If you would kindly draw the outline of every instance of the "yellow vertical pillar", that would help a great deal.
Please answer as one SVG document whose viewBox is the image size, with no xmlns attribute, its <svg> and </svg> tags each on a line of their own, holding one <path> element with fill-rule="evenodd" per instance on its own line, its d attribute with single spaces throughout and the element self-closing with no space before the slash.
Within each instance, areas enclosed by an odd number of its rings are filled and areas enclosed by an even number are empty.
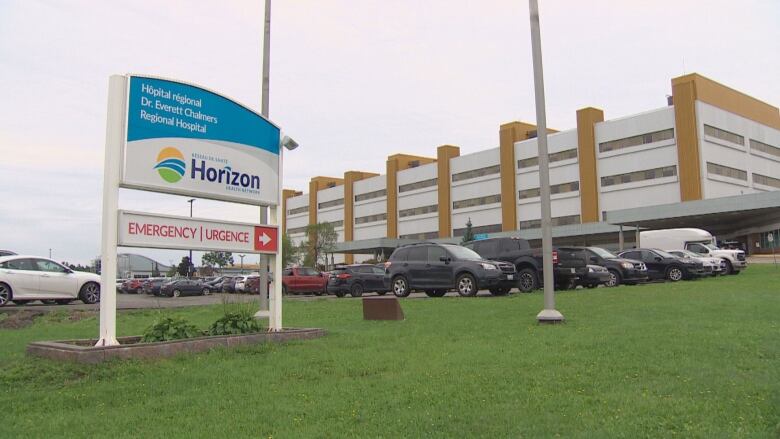
<svg viewBox="0 0 780 439">
<path fill-rule="evenodd" d="M 579 186 L 581 209 L 581 223 L 598 222 L 600 219 L 596 145 L 595 132 L 595 124 L 604 121 L 604 114 L 602 110 L 590 107 L 577 110 L 577 136 L 578 140 Z"/>
<path fill-rule="evenodd" d="M 451 236 L 451 193 L 450 160 L 455 157 L 458 157 L 460 153 L 459 147 L 450 145 L 442 145 L 437 148 L 437 172 L 438 194 L 438 228 L 439 238 L 446 238 Z"/>
</svg>

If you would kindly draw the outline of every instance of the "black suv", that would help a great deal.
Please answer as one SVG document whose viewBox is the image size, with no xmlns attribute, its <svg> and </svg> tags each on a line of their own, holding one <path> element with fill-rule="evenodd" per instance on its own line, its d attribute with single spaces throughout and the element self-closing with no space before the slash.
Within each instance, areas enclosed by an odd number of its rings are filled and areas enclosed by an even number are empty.
<svg viewBox="0 0 780 439">
<path fill-rule="evenodd" d="M 516 283 L 515 269 L 512 264 L 486 260 L 470 249 L 453 244 L 419 243 L 397 248 L 385 264 L 385 286 L 399 297 L 407 297 L 412 290 L 423 290 L 430 297 L 443 297 L 448 290 L 455 288 L 461 296 L 475 296 L 480 288 L 488 288 L 493 295 L 506 295 Z"/>
<path fill-rule="evenodd" d="M 705 271 L 702 263 L 677 257 L 662 250 L 645 248 L 639 248 L 626 251 L 620 253 L 619 257 L 643 261 L 647 268 L 649 278 L 658 280 L 665 279 L 675 282 L 684 279 L 692 279 L 704 275 Z"/>
<path fill-rule="evenodd" d="M 353 297 L 358 297 L 362 296 L 364 291 L 373 291 L 380 295 L 384 295 L 388 290 L 384 284 L 384 276 L 385 270 L 375 265 L 363 264 L 352 264 L 354 265 L 338 266 L 331 272 L 327 284 L 327 292 L 335 294 L 338 297 L 344 297 L 347 292 Z"/>
<path fill-rule="evenodd" d="M 609 277 L 605 285 L 609 287 L 617 286 L 621 284 L 634 285 L 648 280 L 648 273 L 646 265 L 641 261 L 637 260 L 621 258 L 605 249 L 598 247 L 566 247 L 570 248 L 585 250 L 589 258 L 589 263 L 605 267 L 609 273 Z"/>
</svg>

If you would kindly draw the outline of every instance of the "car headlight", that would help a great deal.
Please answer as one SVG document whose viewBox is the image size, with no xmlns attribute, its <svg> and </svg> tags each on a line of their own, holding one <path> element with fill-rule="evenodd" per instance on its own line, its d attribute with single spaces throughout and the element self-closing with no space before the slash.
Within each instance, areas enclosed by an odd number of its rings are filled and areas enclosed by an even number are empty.
<svg viewBox="0 0 780 439">
<path fill-rule="evenodd" d="M 589 273 L 593 273 L 595 271 L 592 267 L 588 267 L 588 271 Z"/>
<path fill-rule="evenodd" d="M 621 263 L 621 265 L 624 269 L 631 269 L 635 266 L 632 263 L 628 262 L 625 262 Z"/>
<path fill-rule="evenodd" d="M 483 269 L 488 270 L 497 270 L 497 268 L 495 265 L 487 263 L 480 263 Z"/>
</svg>

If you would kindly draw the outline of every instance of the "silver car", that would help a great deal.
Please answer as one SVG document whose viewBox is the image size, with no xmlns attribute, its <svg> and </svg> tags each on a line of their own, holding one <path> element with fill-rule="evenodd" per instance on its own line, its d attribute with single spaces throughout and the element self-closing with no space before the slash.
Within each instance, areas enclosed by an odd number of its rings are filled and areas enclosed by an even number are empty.
<svg viewBox="0 0 780 439">
<path fill-rule="evenodd" d="M 18 305 L 23 305 L 35 300 L 40 300 L 46 303 L 66 304 L 77 298 L 87 304 L 93 304 L 100 301 L 100 277 L 94 273 L 78 272 L 64 266 L 50 259 L 35 256 L 15 255 L 0 257 L 0 308 L 11 301 Z"/>
</svg>

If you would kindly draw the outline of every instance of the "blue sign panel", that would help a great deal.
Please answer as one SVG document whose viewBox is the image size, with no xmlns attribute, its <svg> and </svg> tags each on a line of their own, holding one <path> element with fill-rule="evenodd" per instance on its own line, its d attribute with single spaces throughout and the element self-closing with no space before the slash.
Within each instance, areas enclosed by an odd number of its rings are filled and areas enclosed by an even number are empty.
<svg viewBox="0 0 780 439">
<path fill-rule="evenodd" d="M 474 236 L 474 240 L 483 240 L 488 238 L 488 234 L 475 234 Z"/>
</svg>

